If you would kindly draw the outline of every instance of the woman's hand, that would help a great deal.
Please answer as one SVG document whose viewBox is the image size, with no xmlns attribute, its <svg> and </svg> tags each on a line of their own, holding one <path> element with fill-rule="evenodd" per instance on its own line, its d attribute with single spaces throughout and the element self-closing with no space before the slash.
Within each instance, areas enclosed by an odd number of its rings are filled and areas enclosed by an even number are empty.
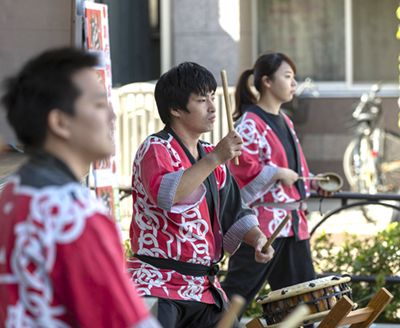
<svg viewBox="0 0 400 328">
<path fill-rule="evenodd" d="M 298 177 L 298 173 L 290 169 L 280 167 L 276 173 L 274 177 L 277 180 L 281 180 L 283 184 L 285 184 L 287 187 L 292 188 L 292 185 L 297 181 Z"/>
<path fill-rule="evenodd" d="M 335 192 L 329 192 L 319 187 L 318 180 L 312 180 L 310 184 L 311 188 L 315 190 L 318 194 L 319 195 L 323 197 L 331 197 L 333 196 Z M 323 174 L 319 174 L 314 177 L 321 177 L 322 175 Z M 336 191 L 339 192 L 341 192 L 341 190 Z"/>
</svg>

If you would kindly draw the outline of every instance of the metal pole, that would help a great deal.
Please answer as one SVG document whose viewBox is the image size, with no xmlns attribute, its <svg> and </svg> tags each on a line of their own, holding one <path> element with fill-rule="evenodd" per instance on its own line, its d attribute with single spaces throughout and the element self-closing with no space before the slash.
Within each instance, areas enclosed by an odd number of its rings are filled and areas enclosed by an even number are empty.
<svg viewBox="0 0 400 328">
<path fill-rule="evenodd" d="M 167 71 L 171 68 L 172 64 L 172 32 L 171 9 L 171 0 L 160 0 L 160 14 L 161 12 L 160 21 L 160 36 L 161 34 L 160 42 L 161 44 L 160 49 L 161 53 L 160 55 L 161 61 L 160 65 L 161 71 L 161 75 Z"/>
</svg>

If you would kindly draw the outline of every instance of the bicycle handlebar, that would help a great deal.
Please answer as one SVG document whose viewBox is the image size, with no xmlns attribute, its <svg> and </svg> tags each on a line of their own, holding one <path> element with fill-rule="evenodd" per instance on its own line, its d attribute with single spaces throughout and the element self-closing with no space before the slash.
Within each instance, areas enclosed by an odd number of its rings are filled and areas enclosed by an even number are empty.
<svg viewBox="0 0 400 328">
<path fill-rule="evenodd" d="M 357 119 L 367 104 L 371 104 L 373 106 L 379 107 L 380 105 L 380 101 L 377 101 L 376 97 L 376 93 L 380 91 L 381 82 L 377 82 L 379 83 L 373 85 L 370 90 L 369 94 L 365 93 L 362 95 L 358 104 L 352 115 L 353 117 Z"/>
<path fill-rule="evenodd" d="M 317 91 L 317 87 L 314 82 L 311 78 L 306 78 L 305 81 L 300 84 L 297 88 L 294 94 L 297 98 L 298 97 L 307 89 L 310 90 L 310 91 L 314 97 L 319 97 L 319 92 Z"/>
</svg>

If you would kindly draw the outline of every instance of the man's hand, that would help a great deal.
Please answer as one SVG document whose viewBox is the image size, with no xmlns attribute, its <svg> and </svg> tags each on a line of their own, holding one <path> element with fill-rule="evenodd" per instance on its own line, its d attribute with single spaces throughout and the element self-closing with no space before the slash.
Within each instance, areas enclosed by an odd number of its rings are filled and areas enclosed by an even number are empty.
<svg viewBox="0 0 400 328">
<path fill-rule="evenodd" d="M 263 247 L 267 241 L 267 238 L 264 239 L 259 241 L 255 247 L 255 258 L 256 262 L 262 263 L 266 263 L 272 259 L 273 258 L 274 250 L 272 247 L 273 246 L 269 246 L 266 253 L 263 253 L 262 250 Z"/>
<path fill-rule="evenodd" d="M 255 260 L 260 263 L 266 263 L 272 259 L 273 258 L 274 250 L 271 246 L 268 248 L 266 253 L 262 253 L 262 249 L 268 240 L 264 234 L 259 228 L 258 226 L 255 226 L 249 230 L 244 237 L 243 241 L 251 245 L 255 248 Z"/>
<path fill-rule="evenodd" d="M 189 195 L 196 190 L 215 168 L 235 157 L 241 155 L 241 150 L 243 147 L 243 141 L 239 134 L 235 131 L 231 131 L 226 137 L 222 139 L 212 151 L 186 170 L 183 174 L 180 181 L 173 200 L 173 204 L 175 204 Z"/>
<path fill-rule="evenodd" d="M 227 162 L 235 157 L 240 156 L 243 148 L 243 141 L 239 134 L 235 131 L 230 131 L 227 136 L 222 139 L 208 156 L 214 156 L 219 164 L 219 165 Z"/>
</svg>

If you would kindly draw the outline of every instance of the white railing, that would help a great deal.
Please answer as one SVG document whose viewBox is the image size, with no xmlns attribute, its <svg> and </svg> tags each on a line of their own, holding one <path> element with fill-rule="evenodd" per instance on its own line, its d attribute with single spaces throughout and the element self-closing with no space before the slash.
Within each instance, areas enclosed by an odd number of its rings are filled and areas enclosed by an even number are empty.
<svg viewBox="0 0 400 328">
<path fill-rule="evenodd" d="M 160 131 L 164 126 L 158 114 L 153 92 L 155 85 L 150 83 L 133 83 L 114 90 L 113 103 L 117 116 L 116 125 L 115 123 L 118 148 L 117 151 L 119 155 L 119 174 L 122 181 L 128 180 L 129 185 L 133 159 L 139 146 L 144 139 L 151 134 Z M 214 144 L 218 143 L 228 132 L 228 127 L 222 88 L 218 87 L 216 91 L 216 101 L 217 115 L 213 131 L 202 135 L 201 139 Z M 232 112 L 234 108 L 234 87 L 229 87 Z"/>
</svg>

